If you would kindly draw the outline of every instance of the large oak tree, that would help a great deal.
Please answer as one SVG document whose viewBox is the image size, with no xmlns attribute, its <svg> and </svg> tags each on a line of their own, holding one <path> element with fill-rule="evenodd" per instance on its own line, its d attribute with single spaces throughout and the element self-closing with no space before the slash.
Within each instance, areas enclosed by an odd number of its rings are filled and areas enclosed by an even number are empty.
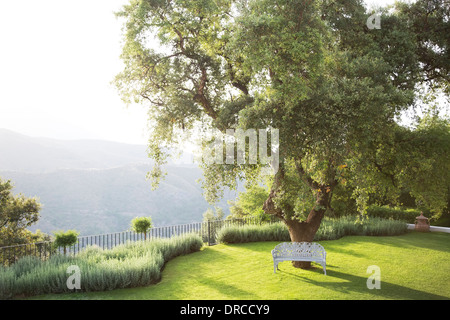
<svg viewBox="0 0 450 320">
<path fill-rule="evenodd" d="M 416 102 L 415 88 L 424 84 L 448 92 L 449 53 L 448 48 L 449 8 L 440 1 L 419 1 L 414 4 L 400 4 L 392 10 L 381 9 L 381 29 L 369 29 L 365 23 L 372 13 L 358 0 L 148 0 L 131 0 L 117 16 L 124 18 L 123 70 L 114 81 L 125 102 L 148 103 L 151 129 L 149 143 L 149 155 L 157 162 L 151 175 L 156 185 L 164 174 L 162 167 L 173 148 L 182 144 L 186 133 L 214 128 L 224 132 L 228 129 L 256 129 L 275 128 L 279 130 L 279 167 L 269 179 L 271 191 L 263 206 L 265 213 L 275 215 L 287 225 L 292 241 L 312 241 L 326 211 L 330 209 L 331 198 L 336 187 L 351 180 L 354 185 L 353 194 L 362 212 L 374 184 L 374 173 L 386 176 L 389 168 L 385 163 L 377 163 L 377 151 L 387 142 L 394 143 L 398 126 L 393 119 Z M 203 186 L 208 200 L 215 201 L 225 187 L 232 187 L 241 179 L 253 184 L 265 165 L 259 162 L 255 164 L 203 164 L 204 172 Z M 309 267 L 308 263 L 295 262 L 296 267 Z M 151 40 L 158 39 L 158 47 Z"/>
</svg>

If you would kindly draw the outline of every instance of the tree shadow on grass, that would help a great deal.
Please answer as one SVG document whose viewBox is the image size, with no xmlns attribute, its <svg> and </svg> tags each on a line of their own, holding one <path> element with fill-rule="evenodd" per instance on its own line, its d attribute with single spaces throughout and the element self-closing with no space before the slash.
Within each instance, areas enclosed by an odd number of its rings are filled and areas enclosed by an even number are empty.
<svg viewBox="0 0 450 320">
<path fill-rule="evenodd" d="M 369 294 L 373 295 L 373 299 L 413 300 L 449 300 L 450 297 L 443 296 L 410 288 L 403 286 L 387 282 L 381 278 L 380 289 L 371 289 L 367 288 L 367 282 L 369 275 L 367 277 L 363 277 L 327 269 L 327 275 L 319 280 L 314 279 L 305 275 L 296 274 L 288 271 L 279 270 L 278 272 L 284 273 L 290 277 L 295 278 L 313 285 L 322 287 L 329 290 L 332 290 L 350 295 L 349 299 L 358 299 L 359 294 Z M 305 272 L 320 273 L 324 274 L 322 268 L 312 267 L 311 269 Z M 331 282 L 327 281 L 328 277 L 332 278 L 336 278 L 345 282 Z M 351 298 L 351 294 L 355 296 L 355 298 Z"/>
<path fill-rule="evenodd" d="M 226 279 L 223 281 L 217 279 L 213 277 L 208 277 L 199 282 L 203 285 L 205 285 L 211 288 L 211 290 L 216 291 L 223 295 L 228 299 L 251 299 L 255 298 L 253 293 L 242 289 L 232 284 L 228 283 Z"/>
<path fill-rule="evenodd" d="M 388 245 L 401 248 L 406 248 L 425 249 L 441 251 L 443 253 L 450 253 L 450 246 L 447 244 L 450 239 L 450 235 L 446 233 L 434 232 L 433 233 L 429 232 L 427 233 L 415 231 L 410 231 L 403 237 L 391 238 L 395 241 L 391 241 Z"/>
<path fill-rule="evenodd" d="M 335 241 L 333 240 L 324 242 L 324 247 L 333 250 L 340 251 L 342 246 L 342 241 L 344 242 L 351 241 L 352 244 L 356 244 L 367 243 L 369 246 L 373 241 L 375 244 L 398 248 L 409 249 L 427 249 L 441 251 L 444 253 L 450 253 L 450 246 L 448 246 L 448 242 L 450 239 L 450 234 L 437 232 L 428 232 L 428 233 L 413 231 L 408 231 L 404 234 L 393 236 L 346 236 Z"/>
</svg>

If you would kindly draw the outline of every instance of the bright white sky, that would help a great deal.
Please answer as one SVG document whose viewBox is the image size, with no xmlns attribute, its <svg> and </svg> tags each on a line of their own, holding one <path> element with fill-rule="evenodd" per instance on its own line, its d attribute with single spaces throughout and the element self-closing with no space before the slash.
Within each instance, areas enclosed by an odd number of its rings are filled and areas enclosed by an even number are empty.
<svg viewBox="0 0 450 320">
<path fill-rule="evenodd" d="M 0 0 L 0 127 L 33 136 L 42 136 L 65 139 L 96 138 L 122 142 L 146 144 L 145 131 L 147 117 L 144 108 L 137 106 L 126 108 L 111 83 L 115 75 L 122 70 L 122 63 L 119 57 L 121 52 L 121 22 L 112 14 L 128 1 L 122 0 L 81 0 L 73 1 L 51 0 L 28 0 L 14 1 Z"/>
<path fill-rule="evenodd" d="M 116 74 L 122 70 L 122 63 L 119 57 L 121 50 L 121 23 L 112 13 L 119 10 L 128 0 L 79 0 L 75 1 L 51 0 L 26 0 L 16 1 L 0 0 L 0 127 L 31 136 L 40 136 L 64 139 L 102 139 L 127 143 L 146 144 L 147 138 L 146 132 L 147 118 L 144 107 L 134 105 L 127 109 L 120 99 L 117 92 L 110 83 Z M 369 4 L 382 5 L 393 2 L 393 0 L 365 0 Z"/>
</svg>

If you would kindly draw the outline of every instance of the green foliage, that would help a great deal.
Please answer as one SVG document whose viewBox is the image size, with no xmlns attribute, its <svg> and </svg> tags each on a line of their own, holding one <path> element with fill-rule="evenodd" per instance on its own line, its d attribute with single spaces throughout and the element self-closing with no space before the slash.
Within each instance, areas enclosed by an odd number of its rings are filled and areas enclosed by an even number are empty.
<svg viewBox="0 0 450 320">
<path fill-rule="evenodd" d="M 10 180 L 4 182 L 0 177 L 0 246 L 5 246 L 30 242 L 34 235 L 25 229 L 37 222 L 39 218 L 39 213 L 41 206 L 37 198 L 28 198 L 21 194 L 19 195 L 13 195 L 12 192 L 13 186 Z M 37 233 L 34 237 L 38 238 L 43 235 Z"/>
<path fill-rule="evenodd" d="M 354 190 L 347 185 L 345 180 L 344 182 L 335 188 L 331 202 L 331 207 L 327 214 L 329 217 L 337 218 L 345 216 L 354 215 L 358 213 L 355 199 L 352 197 Z"/>
<path fill-rule="evenodd" d="M 420 120 L 416 129 L 412 132 L 402 132 L 398 134 L 404 142 L 397 145 L 397 148 L 402 148 L 401 161 L 398 167 L 399 173 L 399 182 L 410 189 L 410 193 L 416 200 L 417 207 L 422 210 L 426 209 L 430 210 L 435 218 L 439 217 L 448 204 L 448 199 L 450 191 L 450 120 L 442 119 L 432 114 L 428 114 Z"/>
<path fill-rule="evenodd" d="M 34 233 L 26 229 L 39 221 L 39 212 L 41 208 L 38 198 L 28 198 L 21 194 L 17 195 L 12 194 L 13 185 L 10 180 L 5 181 L 0 178 L 0 247 L 48 241 L 52 240 L 50 236 L 38 230 Z M 0 265 L 8 265 L 15 262 L 17 256 L 25 254 L 48 255 L 52 249 L 46 246 L 32 244 L 25 246 L 17 247 L 14 255 L 0 255 Z"/>
<path fill-rule="evenodd" d="M 224 213 L 223 209 L 219 207 L 215 207 L 215 209 L 208 208 L 203 214 L 203 221 L 205 222 L 209 221 L 222 220 L 224 217 Z"/>
<path fill-rule="evenodd" d="M 366 219 L 362 222 L 357 222 L 354 217 L 344 217 L 346 218 L 335 219 L 325 218 L 314 238 L 315 241 L 326 240 L 334 240 L 351 235 L 378 236 L 387 236 L 404 234 L 407 230 L 405 222 L 379 218 L 370 218 Z M 238 243 L 268 241 L 290 241 L 289 231 L 283 223 L 274 223 L 264 225 L 226 226 L 219 231 L 217 237 L 217 241 L 221 243 Z"/>
<path fill-rule="evenodd" d="M 234 225 L 228 226 L 221 228 L 217 234 L 217 243 L 243 243 L 247 242 L 270 241 L 290 241 L 290 239 L 288 231 L 284 224 L 280 223 L 272 223 L 274 224 L 254 225 L 243 225 L 245 226 Z"/>
<path fill-rule="evenodd" d="M 249 216 L 258 218 L 262 221 L 267 220 L 271 217 L 265 214 L 263 210 L 263 205 L 269 194 L 267 188 L 257 185 L 249 187 L 245 192 L 240 192 L 237 199 L 233 201 L 227 201 L 230 206 L 230 210 L 231 214 L 228 218 L 240 218 Z"/>
<path fill-rule="evenodd" d="M 403 209 L 403 208 L 383 206 L 372 206 L 374 205 L 368 207 L 367 212 L 368 217 L 374 217 L 386 219 L 392 219 L 406 222 L 412 224 L 415 222 L 415 218 L 419 216 L 421 212 L 420 210 L 411 208 Z"/>
<path fill-rule="evenodd" d="M 450 212 L 448 208 L 447 211 L 440 217 L 434 222 L 433 223 L 438 226 L 449 227 L 450 227 Z"/>
<path fill-rule="evenodd" d="M 0 267 L 0 299 L 5 299 L 20 295 L 28 296 L 49 293 L 71 292 L 67 287 L 66 282 L 68 277 L 67 268 L 72 265 L 79 266 L 81 274 L 81 291 L 101 291 L 148 285 L 159 281 L 161 277 L 161 270 L 166 262 L 177 256 L 191 253 L 199 250 L 203 245 L 201 238 L 196 234 L 180 236 L 168 239 L 159 239 L 143 242 L 135 242 L 118 246 L 110 250 L 103 250 L 97 247 L 90 247 L 75 256 L 55 255 L 46 261 L 42 261 L 34 257 L 24 257 L 10 267 Z"/>
<path fill-rule="evenodd" d="M 378 188 L 374 189 L 380 204 L 401 205 L 399 198 L 406 191 L 415 202 L 415 206 L 420 210 L 430 212 L 433 218 L 438 218 L 448 205 L 450 173 L 450 125 L 448 120 L 439 117 L 434 113 L 428 113 L 419 119 L 415 128 L 408 128 L 397 126 L 390 136 L 383 140 L 383 146 L 374 150 L 367 158 L 371 165 L 367 178 L 378 182 Z"/>
<path fill-rule="evenodd" d="M 422 0 L 411 3 L 397 3 L 400 18 L 409 21 L 408 26 L 417 39 L 417 43 L 413 53 L 417 58 L 426 68 L 422 69 L 421 77 L 432 83 L 432 87 L 441 87 L 447 95 L 450 93 L 450 67 L 448 57 L 448 50 L 440 50 L 436 48 L 448 47 L 449 43 L 448 33 L 450 30 L 448 22 L 450 11 L 448 3 L 440 1 L 431 1 Z"/>
<path fill-rule="evenodd" d="M 66 253 L 66 248 L 71 246 L 77 243 L 79 234 L 80 233 L 74 230 L 68 230 L 66 231 L 58 231 L 54 233 L 54 237 L 55 237 L 54 241 L 54 245 L 57 247 L 63 247 L 64 249 L 64 253 Z"/>
<path fill-rule="evenodd" d="M 137 233 L 142 233 L 146 234 L 152 227 L 152 221 L 151 217 L 135 217 L 131 222 L 131 226 L 133 231 Z"/>
</svg>

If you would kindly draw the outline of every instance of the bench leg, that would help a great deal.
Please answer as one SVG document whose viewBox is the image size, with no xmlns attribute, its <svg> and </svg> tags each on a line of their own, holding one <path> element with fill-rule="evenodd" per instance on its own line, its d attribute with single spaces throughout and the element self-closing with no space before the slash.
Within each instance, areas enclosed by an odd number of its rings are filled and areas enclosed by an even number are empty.
<svg viewBox="0 0 450 320">
<path fill-rule="evenodd" d="M 324 263 L 320 264 L 322 265 L 324 271 L 324 275 L 326 275 L 326 264 Z"/>
<path fill-rule="evenodd" d="M 279 270 L 278 265 L 279 262 L 274 262 L 274 273 L 276 273 L 276 270 Z"/>
</svg>

